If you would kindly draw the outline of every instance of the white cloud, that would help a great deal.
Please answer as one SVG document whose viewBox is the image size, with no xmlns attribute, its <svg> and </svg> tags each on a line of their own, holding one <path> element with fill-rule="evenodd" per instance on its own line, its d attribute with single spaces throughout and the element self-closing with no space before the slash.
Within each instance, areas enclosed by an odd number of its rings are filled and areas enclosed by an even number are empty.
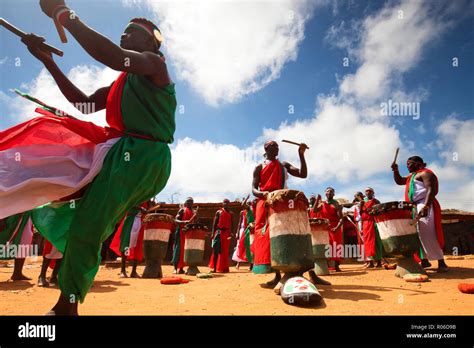
<svg viewBox="0 0 474 348">
<path fill-rule="evenodd" d="M 436 23 L 437 15 L 429 3 L 416 1 L 405 1 L 398 3 L 391 3 L 378 12 L 351 26 L 352 31 L 345 31 L 357 37 L 356 41 L 340 36 L 341 43 L 335 42 L 337 34 L 329 35 L 335 46 L 345 47 L 360 65 L 354 74 L 348 74 L 340 82 L 339 92 L 333 95 L 321 95 L 318 99 L 314 118 L 281 123 L 277 128 L 263 130 L 262 134 L 248 150 L 258 153 L 266 139 L 290 139 L 307 143 L 311 149 L 306 154 L 309 172 L 308 180 L 290 179 L 289 186 L 296 188 L 326 182 L 336 182 L 341 188 L 340 195 L 351 199 L 354 190 L 362 190 L 364 185 L 377 186 L 379 197 L 384 200 L 397 200 L 403 198 L 403 189 L 395 185 L 392 179 L 374 180 L 375 174 L 390 173 L 390 167 L 396 147 L 401 146 L 399 161 L 415 149 L 413 139 L 401 139 L 398 131 L 389 118 L 381 117 L 379 105 L 382 98 L 392 97 L 399 101 L 421 101 L 427 98 L 429 92 L 423 87 L 419 87 L 408 93 L 403 88 L 402 74 L 410 70 L 420 61 L 423 50 L 429 42 L 437 38 L 445 27 Z M 206 191 L 213 197 L 218 196 L 218 191 L 244 194 L 249 191 L 249 185 L 255 163 L 244 162 L 236 158 L 245 150 L 218 144 L 200 143 L 187 140 L 187 157 L 196 163 L 193 173 L 198 173 L 192 183 L 173 169 L 172 188 L 187 187 L 190 193 L 195 192 L 206 198 Z M 299 166 L 299 161 L 295 146 L 280 145 L 281 158 Z M 196 164 L 202 161 L 214 170 L 205 169 Z M 441 174 L 451 177 L 455 174 L 449 169 Z M 404 20 L 398 19 L 398 10 L 403 10 Z M 230 182 L 221 185 L 223 178 Z M 417 130 L 424 132 L 422 124 Z M 180 162 L 180 154 L 175 161 Z M 226 165 L 214 165 L 222 162 Z"/>
<path fill-rule="evenodd" d="M 251 191 L 252 174 L 258 154 L 253 146 L 246 149 L 241 149 L 233 145 L 223 144 L 214 144 L 208 141 L 200 142 L 189 138 L 179 139 L 172 149 L 172 174 L 165 190 L 158 196 L 159 200 L 169 201 L 172 194 L 177 193 L 180 201 L 190 195 L 194 197 L 195 201 L 220 201 L 225 197 L 233 199 Z"/>
<path fill-rule="evenodd" d="M 453 117 L 451 117 L 442 122 L 437 128 L 437 132 L 442 142 L 446 145 L 445 150 L 442 155 L 449 161 L 459 162 L 465 165 L 474 165 L 474 119 L 463 121 Z"/>
<path fill-rule="evenodd" d="M 165 38 L 164 46 L 170 57 L 171 63 L 175 66 L 179 78 L 185 81 L 211 105 L 237 101 L 246 95 L 258 91 L 280 76 L 281 71 L 286 63 L 296 60 L 299 45 L 304 37 L 304 25 L 311 15 L 313 9 L 322 1 L 296 0 L 264 1 L 190 1 L 186 0 L 168 1 L 144 0 L 158 18 L 158 25 Z M 124 2 L 130 6 L 130 0 Z"/>
<path fill-rule="evenodd" d="M 58 108 L 83 120 L 90 121 L 102 126 L 106 125 L 105 118 L 105 111 L 100 111 L 92 114 L 84 115 L 71 105 L 61 93 L 54 80 L 47 70 L 43 68 L 37 77 L 33 80 L 27 83 L 22 84 L 19 88 L 21 91 L 29 94 L 47 104 Z M 81 66 L 73 67 L 67 74 L 68 78 L 80 89 L 86 94 L 92 94 L 96 90 L 102 87 L 110 85 L 118 75 L 118 72 L 108 68 L 100 68 L 96 66 Z M 12 96 L 3 95 L 2 99 L 9 98 L 9 106 L 10 113 L 9 117 L 16 122 L 30 119 L 37 116 L 34 111 L 37 105 L 19 96 L 12 97 Z"/>
</svg>

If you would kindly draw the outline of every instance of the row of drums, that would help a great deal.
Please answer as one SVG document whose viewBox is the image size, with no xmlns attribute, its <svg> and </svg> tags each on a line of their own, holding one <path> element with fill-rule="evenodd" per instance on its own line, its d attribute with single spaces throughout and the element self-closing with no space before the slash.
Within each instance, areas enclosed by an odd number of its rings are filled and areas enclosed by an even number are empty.
<svg viewBox="0 0 474 348">
<path fill-rule="evenodd" d="M 304 272 L 314 268 L 317 275 L 329 275 L 326 258 L 329 242 L 329 221 L 325 219 L 308 219 L 308 201 L 303 192 L 292 190 L 276 190 L 267 195 L 268 219 L 267 226 L 270 236 L 271 262 L 272 268 L 284 272 Z M 378 227 L 383 246 L 387 255 L 409 257 L 420 248 L 421 244 L 412 217 L 413 211 L 413 205 L 407 202 L 389 202 L 374 206 L 372 212 Z M 144 241 L 143 248 L 145 260 L 144 278 L 157 278 L 162 277 L 161 265 L 166 253 L 170 236 L 174 228 L 174 219 L 171 215 L 163 214 L 147 214 L 144 219 Z M 205 239 L 208 229 L 205 225 L 198 223 L 193 223 L 185 226 L 184 261 L 189 267 L 188 274 L 195 275 L 198 271 L 197 266 L 204 261 Z"/>
<path fill-rule="evenodd" d="M 160 278 L 163 276 L 161 266 L 167 252 L 170 235 L 173 231 L 175 227 L 175 221 L 172 215 L 165 214 L 152 213 L 146 215 L 143 220 L 144 226 L 143 250 L 145 261 L 145 269 L 143 275 L 144 278 Z M 182 229 L 185 233 L 184 250 L 184 262 L 189 265 L 188 274 L 193 275 L 199 273 L 197 266 L 204 260 L 205 240 L 208 229 L 205 225 L 198 223 L 192 223 L 187 225 Z"/>
<path fill-rule="evenodd" d="M 329 275 L 326 258 L 329 244 L 329 221 L 325 219 L 308 219 L 308 201 L 303 192 L 292 190 L 276 190 L 267 195 L 266 205 L 268 209 L 268 226 L 270 235 L 271 263 L 272 268 L 285 272 L 304 272 L 313 268 L 318 275 Z M 374 216 L 386 255 L 402 258 L 409 258 L 420 249 L 421 245 L 413 218 L 413 203 L 396 201 L 375 205 L 370 213 Z M 331 252 L 335 252 L 335 247 L 331 246 Z M 348 257 L 356 257 L 355 254 Z"/>
</svg>

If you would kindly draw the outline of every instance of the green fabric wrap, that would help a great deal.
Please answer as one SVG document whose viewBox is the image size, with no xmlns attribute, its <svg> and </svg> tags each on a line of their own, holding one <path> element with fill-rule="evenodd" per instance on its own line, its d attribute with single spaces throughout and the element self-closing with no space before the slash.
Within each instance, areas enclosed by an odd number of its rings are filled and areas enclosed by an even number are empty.
<svg viewBox="0 0 474 348">
<path fill-rule="evenodd" d="M 50 211 L 51 207 L 38 208 L 50 210 L 37 213 L 51 217 L 46 221 L 40 222 L 40 232 L 58 248 L 64 255 L 59 275 L 59 284 L 62 294 L 71 301 L 83 301 L 92 284 L 100 264 L 100 253 L 101 245 L 113 231 L 115 226 L 132 207 L 137 206 L 159 193 L 165 187 L 171 171 L 171 153 L 167 144 L 172 142 L 175 129 L 175 120 L 176 98 L 173 84 L 163 88 L 156 87 L 146 77 L 128 74 L 123 90 L 121 101 L 122 117 L 126 132 L 153 137 L 156 141 L 127 136 L 120 138 L 107 154 L 100 172 L 86 190 L 83 196 L 74 209 L 68 209 L 63 206 L 54 214 Z"/>
</svg>

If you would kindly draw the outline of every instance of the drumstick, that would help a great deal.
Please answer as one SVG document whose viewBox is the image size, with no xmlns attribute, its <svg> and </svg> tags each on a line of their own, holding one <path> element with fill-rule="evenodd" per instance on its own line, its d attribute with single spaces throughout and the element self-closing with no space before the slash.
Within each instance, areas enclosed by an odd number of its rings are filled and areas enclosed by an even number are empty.
<svg viewBox="0 0 474 348">
<path fill-rule="evenodd" d="M 60 38 L 62 43 L 66 43 L 68 42 L 67 39 L 64 29 L 60 22 L 58 20 L 54 19 L 54 23 Z"/>
<path fill-rule="evenodd" d="M 160 207 L 160 204 L 158 204 L 156 205 L 151 208 L 147 210 L 147 213 L 149 213 L 156 210 Z"/>
<path fill-rule="evenodd" d="M 284 140 L 286 139 L 282 140 L 282 142 L 284 142 L 295 145 L 299 146 L 302 145 L 302 144 L 288 140 Z M 310 147 L 306 146 L 307 149 L 310 149 L 308 148 Z"/>
<path fill-rule="evenodd" d="M 26 36 L 27 34 L 14 26 L 1 17 L 0 19 L 0 25 L 4 27 L 11 32 L 16 35 L 22 38 Z M 62 57 L 64 53 L 60 50 L 50 45 L 43 42 L 39 44 L 40 48 L 55 54 Z"/>
<path fill-rule="evenodd" d="M 399 148 L 397 147 L 394 160 L 393 163 L 395 164 L 396 163 L 399 151 Z"/>
<path fill-rule="evenodd" d="M 358 226 L 347 216 L 345 218 L 354 225 L 355 229 L 356 227 L 357 234 L 359 245 L 361 244 L 360 235 L 360 231 Z"/>
</svg>

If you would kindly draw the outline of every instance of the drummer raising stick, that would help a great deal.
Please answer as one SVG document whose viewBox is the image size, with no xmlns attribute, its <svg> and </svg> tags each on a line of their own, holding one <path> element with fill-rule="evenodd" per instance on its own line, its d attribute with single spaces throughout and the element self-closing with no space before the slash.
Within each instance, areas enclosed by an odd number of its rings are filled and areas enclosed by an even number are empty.
<svg viewBox="0 0 474 348">
<path fill-rule="evenodd" d="M 300 169 L 287 162 L 278 160 L 279 147 L 276 141 L 267 141 L 264 145 L 265 155 L 265 161 L 254 168 L 252 187 L 253 195 L 258 198 L 255 211 L 255 225 L 254 240 L 253 244 L 254 260 L 253 272 L 257 274 L 268 273 L 272 272 L 271 264 L 269 231 L 267 227 L 267 211 L 265 206 L 266 196 L 273 191 L 285 188 L 287 174 L 301 178 L 307 178 L 307 166 L 304 154 L 308 147 L 305 143 L 298 144 L 298 152 L 301 165 Z M 269 282 L 260 285 L 265 288 L 273 288 L 281 281 L 281 275 L 279 271 L 276 271 L 275 278 Z"/>
</svg>

